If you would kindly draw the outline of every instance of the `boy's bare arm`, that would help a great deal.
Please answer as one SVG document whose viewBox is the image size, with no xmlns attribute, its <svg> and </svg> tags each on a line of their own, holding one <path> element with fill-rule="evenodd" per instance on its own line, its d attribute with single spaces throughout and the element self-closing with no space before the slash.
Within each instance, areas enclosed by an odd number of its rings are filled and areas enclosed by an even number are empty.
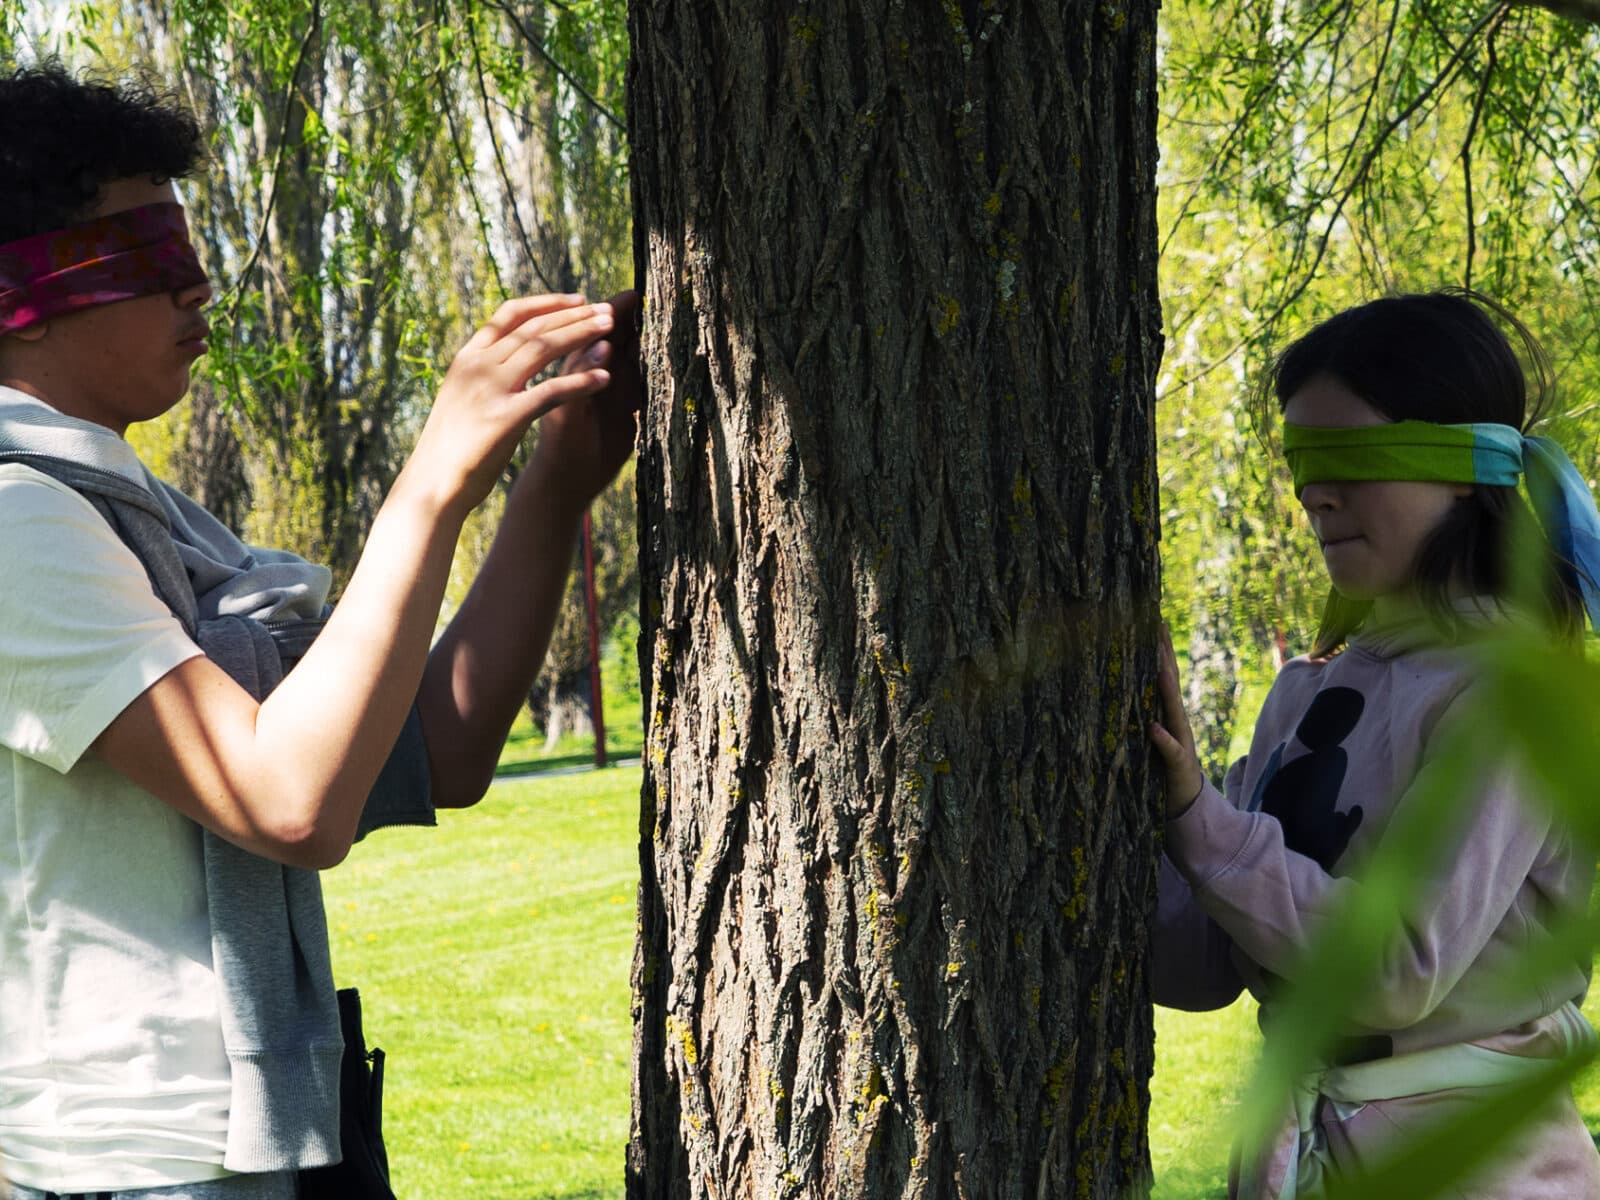
<svg viewBox="0 0 1600 1200">
<path fill-rule="evenodd" d="M 611 299 L 617 326 L 608 341 L 595 344 L 596 358 L 610 368 L 611 380 L 601 392 L 572 401 L 542 419 L 534 456 L 515 484 L 490 551 L 464 603 L 430 655 L 418 700 L 432 771 L 432 801 L 441 808 L 474 804 L 486 792 L 509 730 L 541 666 L 563 601 L 582 514 L 593 499 L 614 477 L 633 449 L 641 385 L 638 366 L 637 295 L 629 291 Z"/>
<path fill-rule="evenodd" d="M 381 510 L 353 576 L 330 621 L 308 653 L 270 696 L 259 705 L 209 659 L 193 658 L 167 674 L 125 709 L 96 740 L 94 748 L 112 767 L 185 815 L 248 850 L 295 866 L 328 867 L 348 853 L 362 806 L 418 692 L 456 540 L 465 515 L 486 496 L 528 424 L 540 414 L 604 387 L 611 379 L 603 369 L 579 369 L 525 390 L 522 383 L 549 364 L 582 351 L 612 327 L 610 307 L 582 305 L 576 297 L 546 297 L 509 302 L 457 355 L 414 452 Z"/>
</svg>

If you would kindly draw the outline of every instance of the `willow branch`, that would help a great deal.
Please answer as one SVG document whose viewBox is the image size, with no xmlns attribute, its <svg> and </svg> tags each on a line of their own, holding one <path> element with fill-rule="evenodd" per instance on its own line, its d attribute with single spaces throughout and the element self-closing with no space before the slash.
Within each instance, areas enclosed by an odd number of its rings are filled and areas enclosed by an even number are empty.
<svg viewBox="0 0 1600 1200">
<path fill-rule="evenodd" d="M 289 126 L 292 116 L 294 95 L 299 85 L 299 77 L 313 39 L 320 28 L 320 0 L 312 0 L 309 25 L 300 45 L 286 88 L 277 147 L 274 158 L 272 182 L 251 253 L 239 274 L 226 300 L 228 304 L 228 326 L 232 331 L 243 290 L 263 251 L 269 222 L 273 213 L 287 147 Z"/>
<path fill-rule="evenodd" d="M 1431 97 L 1461 72 L 1467 49 L 1490 23 L 1503 19 L 1510 4 L 1501 4 L 1494 7 L 1474 25 L 1462 45 L 1431 83 L 1419 91 L 1403 109 L 1387 122 L 1364 154 L 1351 180 L 1337 195 L 1335 206 L 1318 239 L 1316 253 L 1311 263 L 1303 272 L 1298 283 L 1276 306 L 1263 324 L 1270 329 L 1307 289 L 1326 255 L 1331 236 L 1350 198 L 1361 185 L 1391 137 L 1425 106 Z"/>
<path fill-rule="evenodd" d="M 486 0 L 489 4 L 504 13 L 509 18 L 521 37 L 536 54 L 545 60 L 556 73 L 617 130 L 625 132 L 625 122 L 584 87 L 563 64 L 551 55 L 540 41 L 525 27 L 520 18 L 503 0 Z"/>
<path fill-rule="evenodd" d="M 1271 330 L 1310 285 L 1326 254 L 1332 233 L 1352 196 L 1363 187 L 1378 157 L 1392 136 L 1423 108 L 1430 98 L 1460 73 L 1468 50 L 1487 27 L 1504 19 L 1511 4 L 1504 2 L 1495 5 L 1475 24 L 1434 79 L 1418 91 L 1401 111 L 1389 119 L 1377 133 L 1348 181 L 1319 199 L 1334 201 L 1334 209 L 1317 239 L 1316 252 L 1309 265 L 1302 270 L 1299 247 L 1289 272 L 1290 276 L 1299 275 L 1296 284 L 1257 325 L 1258 337 Z M 1240 339 L 1204 367 L 1172 383 L 1163 395 L 1206 377 L 1231 359 L 1251 338 Z M 1291 223 L 1292 218 L 1284 218 L 1273 224 L 1273 229 L 1280 229 Z"/>
<path fill-rule="evenodd" d="M 500 178 L 526 260 L 546 291 L 554 293 L 558 290 L 551 282 L 541 266 L 522 218 L 517 193 L 510 178 L 496 130 L 475 23 L 467 31 L 471 40 L 474 65 L 487 132 Z"/>
<path fill-rule="evenodd" d="M 1487 51 L 1486 66 L 1477 91 L 1471 116 L 1460 153 L 1463 169 L 1466 211 L 1467 247 L 1464 277 L 1464 286 L 1470 289 L 1472 284 L 1472 273 L 1476 247 L 1474 200 L 1471 160 L 1473 142 L 1484 107 L 1490 84 L 1497 65 L 1496 38 L 1503 25 L 1505 14 L 1509 14 L 1509 8 L 1504 11 L 1500 21 L 1491 28 L 1486 39 Z"/>
<path fill-rule="evenodd" d="M 1232 123 L 1206 169 L 1197 179 L 1197 186 L 1189 191 L 1173 220 L 1159 248 L 1159 253 L 1164 253 L 1192 208 L 1199 191 L 1198 183 L 1213 176 L 1219 163 L 1232 152 L 1234 145 L 1242 136 L 1256 112 L 1255 97 L 1247 97 L 1241 104 L 1239 117 Z M 1329 10 L 1318 24 L 1287 53 L 1272 60 L 1270 87 L 1277 88 L 1283 73 L 1291 62 L 1298 63 L 1315 40 L 1333 21 L 1336 16 L 1347 13 L 1347 8 L 1341 6 Z M 1270 90 L 1264 86 L 1258 93 Z"/>
</svg>

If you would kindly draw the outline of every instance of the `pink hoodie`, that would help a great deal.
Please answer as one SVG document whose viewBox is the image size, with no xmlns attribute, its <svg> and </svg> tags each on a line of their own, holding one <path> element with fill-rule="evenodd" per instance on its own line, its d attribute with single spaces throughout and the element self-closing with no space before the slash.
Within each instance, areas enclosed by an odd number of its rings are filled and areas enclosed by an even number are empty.
<svg viewBox="0 0 1600 1200">
<path fill-rule="evenodd" d="M 1193 1010 L 1221 1007 L 1246 987 L 1265 1006 L 1350 888 L 1411 784 L 1428 768 L 1429 752 L 1442 724 L 1458 717 L 1473 671 L 1462 652 L 1430 644 L 1426 625 L 1414 624 L 1357 635 L 1343 652 L 1325 660 L 1295 659 L 1281 671 L 1258 719 L 1249 756 L 1232 766 L 1221 793 L 1208 782 L 1188 810 L 1167 823 L 1153 966 L 1155 1002 Z M 1450 840 L 1383 961 L 1381 983 L 1351 1013 L 1340 1061 L 1367 1061 L 1465 1041 L 1513 1055 L 1545 1058 L 1560 1054 L 1570 1038 L 1570 1015 L 1556 1012 L 1586 994 L 1589 963 L 1576 960 L 1549 986 L 1508 987 L 1507 965 L 1557 919 L 1584 911 L 1595 874 L 1595 856 L 1576 846 L 1506 768 L 1487 772 L 1473 794 L 1463 797 L 1458 825 L 1440 832 Z M 1567 1097 L 1489 1172 L 1455 1195 L 1514 1200 L 1600 1198 L 1600 1157 Z M 1464 1098 L 1446 1090 L 1352 1106 L 1324 1100 L 1317 1116 L 1318 1152 L 1334 1172 L 1360 1164 Z"/>
</svg>

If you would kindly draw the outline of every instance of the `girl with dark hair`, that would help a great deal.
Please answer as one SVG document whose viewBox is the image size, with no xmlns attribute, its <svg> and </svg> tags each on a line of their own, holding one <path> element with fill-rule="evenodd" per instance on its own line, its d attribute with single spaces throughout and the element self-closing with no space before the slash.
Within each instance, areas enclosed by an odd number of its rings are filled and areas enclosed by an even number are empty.
<svg viewBox="0 0 1600 1200">
<path fill-rule="evenodd" d="M 1586 614 L 1600 626 L 1600 520 L 1587 486 L 1554 442 L 1524 436 L 1547 396 L 1551 372 L 1533 337 L 1506 311 L 1477 294 L 1455 291 L 1384 298 L 1335 315 L 1287 348 L 1271 374 L 1296 493 L 1319 540 L 1332 588 L 1313 652 L 1286 664 L 1263 706 L 1248 756 L 1234 765 L 1220 790 L 1203 778 L 1184 711 L 1171 638 L 1163 639 L 1160 686 L 1165 717 L 1149 733 L 1166 769 L 1167 817 L 1152 989 L 1157 1003 L 1194 1010 L 1222 1007 L 1247 987 L 1269 1013 L 1274 995 L 1352 892 L 1393 813 L 1440 768 L 1438 749 L 1469 708 L 1476 678 L 1464 644 L 1505 620 L 1533 621 L 1576 651 Z M 1531 797 L 1512 764 L 1496 763 L 1463 799 L 1447 853 L 1399 919 L 1374 989 L 1355 1006 L 1332 1060 L 1296 1089 L 1292 1113 L 1268 1144 L 1244 1148 L 1229 1194 L 1254 1199 L 1320 1196 L 1329 1182 L 1358 1175 L 1417 1137 L 1547 1063 L 1592 1048 L 1596 1036 L 1577 1008 L 1588 988 L 1589 962 L 1575 958 L 1556 976 L 1518 988 L 1505 965 L 1587 906 L 1596 858 Z M 1450 1195 L 1499 1200 L 1567 1200 L 1600 1196 L 1600 1155 L 1565 1091 L 1498 1157 Z M 1513 530 L 1537 528 L 1516 484 L 1525 478 L 1544 529 L 1545 587 L 1514 581 Z M 1515 330 L 1538 386 L 1531 414 L 1523 366 L 1495 319 Z"/>
</svg>

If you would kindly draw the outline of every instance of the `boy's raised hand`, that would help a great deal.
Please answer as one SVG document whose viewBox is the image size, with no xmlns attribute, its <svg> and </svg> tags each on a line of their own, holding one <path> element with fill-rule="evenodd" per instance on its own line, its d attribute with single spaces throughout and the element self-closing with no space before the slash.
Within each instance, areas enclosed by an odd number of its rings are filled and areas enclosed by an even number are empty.
<svg viewBox="0 0 1600 1200">
<path fill-rule="evenodd" d="M 410 460 L 375 519 L 364 550 L 338 605 L 313 646 L 273 692 L 259 703 L 204 655 L 193 656 L 158 679 L 111 721 L 93 745 L 104 762 L 175 810 L 254 854 L 297 866 L 323 868 L 340 861 L 349 850 L 365 800 L 416 699 L 435 766 L 437 804 L 471 803 L 486 789 L 504 736 L 543 656 L 571 560 L 577 514 L 541 506 L 538 486 L 525 490 L 530 503 L 508 507 L 489 559 L 450 630 L 474 635 L 440 638 L 440 653 L 430 658 L 430 644 L 462 520 L 489 492 L 529 424 L 543 414 L 606 389 L 614 377 L 605 367 L 584 363 L 580 356 L 615 327 L 612 309 L 569 295 L 526 298 L 506 303 L 456 354 Z M 466 767 L 448 753 L 436 760 L 435 749 L 472 741 Z M 527 387 L 545 368 L 565 361 L 571 370 Z"/>
<path fill-rule="evenodd" d="M 567 402 L 599 392 L 611 382 L 611 373 L 603 366 L 586 364 L 528 387 L 526 383 L 552 364 L 587 351 L 616 326 L 611 304 L 588 304 L 580 295 L 522 297 L 507 302 L 467 341 L 452 362 L 405 472 L 443 504 L 464 514 L 487 496 L 532 421 Z"/>
<path fill-rule="evenodd" d="M 614 478 L 634 448 L 637 428 L 636 414 L 643 403 L 639 331 L 640 299 L 637 292 L 629 289 L 610 298 L 614 325 L 609 335 L 569 358 L 564 367 L 569 374 L 605 367 L 610 377 L 602 387 L 569 400 L 542 418 L 532 468 L 547 475 L 551 493 L 573 512 L 580 512 Z"/>
<path fill-rule="evenodd" d="M 1151 723 L 1149 735 L 1165 766 L 1166 780 L 1166 817 L 1171 819 L 1186 811 L 1198 796 L 1203 786 L 1203 775 L 1196 751 L 1193 737 L 1182 701 L 1177 663 L 1169 629 L 1163 623 L 1158 676 L 1158 684 L 1163 710 L 1163 723 Z"/>
</svg>

